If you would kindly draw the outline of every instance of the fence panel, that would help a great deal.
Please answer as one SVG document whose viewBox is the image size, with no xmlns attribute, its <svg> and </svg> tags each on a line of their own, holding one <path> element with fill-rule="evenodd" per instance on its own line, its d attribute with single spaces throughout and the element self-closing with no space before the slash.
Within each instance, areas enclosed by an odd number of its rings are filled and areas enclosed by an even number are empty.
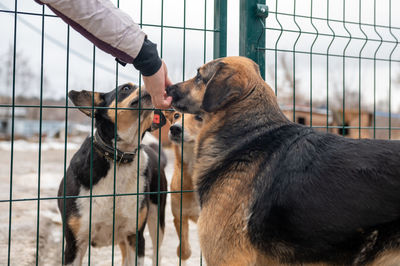
<svg viewBox="0 0 400 266">
<path fill-rule="evenodd" d="M 266 64 L 266 81 L 274 87 L 280 104 L 286 115 L 296 122 L 312 126 L 317 129 L 331 132 L 354 138 L 400 139 L 400 92 L 399 65 L 400 59 L 398 46 L 400 34 L 400 20 L 393 12 L 399 8 L 397 1 L 354 0 L 330 1 L 277 0 L 268 2 L 269 15 L 265 23 L 266 46 L 260 45 L 252 52 L 265 54 L 265 62 L 261 56 L 258 60 L 259 65 Z M 257 1 L 243 1 L 247 4 L 246 11 L 255 15 Z M 257 29 L 264 27 L 260 21 L 257 25 L 250 24 Z"/>
<path fill-rule="evenodd" d="M 108 92 L 123 83 L 132 81 L 140 86 L 142 82 L 140 74 L 130 66 L 122 68 L 112 58 L 95 47 L 63 22 L 45 6 L 40 6 L 33 1 L 8 0 L 0 2 L 0 23 L 7 26 L 1 28 L 0 50 L 3 57 L 0 61 L 0 132 L 2 156 L 1 180 L 4 185 L 0 194 L 1 226 L 0 252 L 1 264 L 14 265 L 58 265 L 65 262 L 64 249 L 65 223 L 61 223 L 57 209 L 57 190 L 61 177 L 65 175 L 70 159 L 82 142 L 82 133 L 93 137 L 95 130 L 95 120 L 84 118 L 68 100 L 68 91 L 85 89 L 94 92 Z M 116 0 L 112 2 L 133 17 L 148 35 L 150 40 L 158 44 L 158 52 L 168 65 L 172 80 L 179 81 L 191 76 L 197 67 L 216 57 L 226 56 L 227 34 L 227 0 L 203 1 L 170 0 L 144 1 Z M 114 153 L 114 180 L 113 193 L 106 195 L 94 195 L 91 186 L 89 196 L 66 196 L 66 185 L 63 193 L 64 211 L 66 199 L 81 198 L 90 200 L 89 236 L 88 243 L 92 241 L 91 230 L 92 214 L 97 211 L 92 204 L 93 199 L 104 197 L 113 198 L 113 243 L 115 236 L 115 202 L 120 197 L 138 197 L 146 193 L 119 194 L 116 190 L 116 158 Z M 97 250 L 89 246 L 83 263 L 98 265 L 120 263 L 121 259 L 114 246 Z M 176 255 L 176 242 L 172 245 L 163 245 L 165 265 L 180 263 Z M 195 249 L 190 262 L 196 265 L 202 264 L 200 250 Z M 172 231 L 168 237 L 177 239 L 171 222 L 168 229 Z M 93 183 L 93 162 L 91 162 L 89 182 Z M 113 138 L 117 139 L 117 130 L 115 126 Z M 161 146 L 161 129 L 157 135 Z M 91 154 L 93 154 L 93 138 L 91 138 Z M 193 191 L 177 191 L 182 195 Z M 159 179 L 158 202 L 161 196 Z M 146 265 L 152 262 L 147 256 Z M 158 163 L 160 168 L 160 149 Z M 142 140 L 138 137 L 138 146 Z M 24 259 L 20 254 L 23 249 Z M 152 246 L 148 240 L 147 247 Z M 115 111 L 122 109 L 116 106 Z M 139 113 L 145 109 L 139 108 Z"/>
</svg>

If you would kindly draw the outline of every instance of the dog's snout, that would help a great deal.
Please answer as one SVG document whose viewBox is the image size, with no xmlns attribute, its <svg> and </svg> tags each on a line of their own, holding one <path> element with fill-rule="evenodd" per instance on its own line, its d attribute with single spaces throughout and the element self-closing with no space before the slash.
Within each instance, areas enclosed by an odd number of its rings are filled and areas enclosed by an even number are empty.
<svg viewBox="0 0 400 266">
<path fill-rule="evenodd" d="M 193 85 L 191 80 L 187 82 L 181 82 L 170 86 L 166 89 L 167 95 L 172 97 L 172 105 L 174 109 L 180 112 L 195 114 L 201 111 L 199 101 L 200 96 L 198 96 L 202 93 L 195 89 L 193 91 Z"/>
<path fill-rule="evenodd" d="M 172 86 L 168 86 L 166 89 L 167 95 L 170 96 L 171 96 L 172 91 L 176 89 L 174 88 L 177 86 L 173 85 L 170 85 Z"/>
<path fill-rule="evenodd" d="M 174 125 L 170 127 L 171 136 L 172 135 L 176 137 L 181 135 L 182 131 L 182 127 L 178 125 Z"/>
<path fill-rule="evenodd" d="M 181 99 L 182 98 L 180 94 L 177 86 L 175 85 L 173 85 L 166 88 L 167 95 L 172 97 L 173 99 L 173 101 L 177 101 Z"/>
</svg>

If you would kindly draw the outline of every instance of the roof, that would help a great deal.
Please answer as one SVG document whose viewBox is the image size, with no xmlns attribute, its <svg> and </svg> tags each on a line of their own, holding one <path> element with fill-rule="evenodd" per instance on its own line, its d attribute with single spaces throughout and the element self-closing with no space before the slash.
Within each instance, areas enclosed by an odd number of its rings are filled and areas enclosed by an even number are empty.
<svg viewBox="0 0 400 266">
<path fill-rule="evenodd" d="M 386 117 L 389 118 L 389 116 L 392 118 L 400 119 L 400 114 L 398 113 L 391 113 L 387 112 L 377 111 L 376 114 L 376 116 L 382 117 Z"/>
</svg>

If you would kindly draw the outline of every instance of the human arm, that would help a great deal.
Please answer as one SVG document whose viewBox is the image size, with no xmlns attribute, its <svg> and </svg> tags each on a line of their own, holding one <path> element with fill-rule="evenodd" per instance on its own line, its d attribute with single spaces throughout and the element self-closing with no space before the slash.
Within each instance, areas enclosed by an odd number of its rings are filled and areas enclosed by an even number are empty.
<svg viewBox="0 0 400 266">
<path fill-rule="evenodd" d="M 167 75 L 167 69 L 159 57 L 155 44 L 148 40 L 145 33 L 141 29 L 132 19 L 129 15 L 117 8 L 108 0 L 34 0 L 41 4 L 45 4 L 56 14 L 72 27 L 102 50 L 116 57 L 120 62 L 131 63 L 142 73 L 146 88 L 152 96 L 153 103 L 156 108 L 169 108 L 171 100 L 165 96 L 165 88 L 171 83 Z"/>
</svg>

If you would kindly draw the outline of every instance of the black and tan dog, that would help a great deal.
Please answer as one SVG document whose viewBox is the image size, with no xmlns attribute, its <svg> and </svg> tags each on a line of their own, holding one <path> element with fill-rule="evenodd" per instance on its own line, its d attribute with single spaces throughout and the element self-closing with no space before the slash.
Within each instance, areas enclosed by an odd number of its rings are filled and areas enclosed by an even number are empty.
<svg viewBox="0 0 400 266">
<path fill-rule="evenodd" d="M 157 211 L 158 197 L 154 194 L 124 195 L 113 197 L 113 193 L 124 194 L 163 191 L 167 191 L 167 183 L 164 172 L 165 163 L 162 159 L 159 170 L 158 166 L 158 147 L 138 145 L 138 141 L 152 125 L 153 112 L 147 109 L 140 112 L 140 131 L 138 126 L 139 113 L 138 109 L 140 101 L 143 108 L 152 108 L 150 96 L 145 91 L 139 96 L 139 89 L 131 84 L 125 84 L 108 93 L 94 93 L 86 91 L 71 91 L 68 96 L 76 106 L 82 107 L 81 111 L 95 119 L 95 131 L 93 139 L 93 148 L 91 148 L 91 137 L 87 138 L 71 160 L 66 174 L 66 178 L 61 181 L 58 196 L 79 196 L 68 200 L 59 199 L 58 205 L 66 227 L 65 236 L 66 241 L 65 256 L 65 264 L 81 265 L 83 257 L 87 249 L 90 235 L 91 245 L 95 247 L 111 245 L 114 236 L 114 242 L 119 244 L 123 259 L 123 265 L 135 265 L 136 258 L 136 239 L 138 239 L 138 264 L 143 266 L 144 252 L 144 241 L 143 232 L 147 222 L 153 245 L 153 264 L 156 263 L 156 251 L 162 243 L 165 223 L 165 212 L 166 194 L 160 194 L 160 209 L 159 216 Z M 160 228 L 157 241 L 157 223 Z M 96 109 L 92 112 L 92 100 Z M 116 98 L 118 110 L 116 114 Z M 93 195 L 90 202 L 89 195 Z M 160 185 L 159 180 L 158 170 L 160 174 Z M 117 134 L 115 139 L 115 129 Z"/>
<path fill-rule="evenodd" d="M 166 111 L 165 116 L 170 122 L 171 126 L 169 130 L 168 136 L 173 145 L 175 157 L 174 170 L 170 186 L 170 192 L 186 191 L 182 193 L 171 193 L 171 208 L 174 219 L 174 223 L 176 231 L 181 243 L 177 249 L 177 255 L 183 260 L 182 263 L 191 256 L 191 249 L 189 239 L 189 220 L 197 222 L 200 211 L 200 206 L 198 198 L 194 192 L 186 192 L 194 190 L 193 172 L 193 168 L 195 160 L 194 151 L 194 145 L 201 128 L 203 119 L 201 115 L 186 114 L 183 116 L 180 112 L 172 111 Z"/>
<path fill-rule="evenodd" d="M 334 135 L 317 132 L 310 128 L 290 122 L 281 112 L 273 92 L 260 76 L 258 66 L 251 60 L 241 57 L 229 57 L 213 61 L 201 67 L 196 77 L 168 88 L 167 93 L 173 97 L 173 106 L 178 110 L 191 113 L 205 112 L 202 129 L 196 142 L 196 154 L 195 175 L 201 206 L 198 228 L 202 251 L 208 265 L 372 265 L 400 265 L 400 141 L 354 140 Z"/>
</svg>

